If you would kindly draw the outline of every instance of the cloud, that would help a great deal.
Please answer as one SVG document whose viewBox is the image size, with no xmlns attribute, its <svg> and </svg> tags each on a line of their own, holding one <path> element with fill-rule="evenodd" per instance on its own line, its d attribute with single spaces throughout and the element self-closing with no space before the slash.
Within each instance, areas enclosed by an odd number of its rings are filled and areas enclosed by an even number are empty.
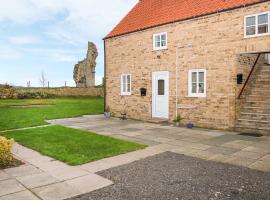
<svg viewBox="0 0 270 200">
<path fill-rule="evenodd" d="M 0 59 L 7 60 L 15 60 L 19 59 L 23 57 L 23 52 L 20 51 L 12 48 L 8 46 L 0 46 Z"/>
<path fill-rule="evenodd" d="M 74 64 L 85 57 L 87 44 L 88 40 L 96 43 L 99 51 L 99 56 L 97 60 L 97 83 L 101 83 L 103 72 L 103 44 L 102 39 L 139 0 L 116 0 L 112 1 L 108 0 L 7 0 L 0 0 L 0 26 L 3 27 L 0 31 L 0 43 L 0 59 L 7 59 L 9 64 L 13 64 L 14 71 L 22 66 L 27 74 L 34 74 L 33 70 L 41 63 L 52 73 L 56 73 L 62 75 L 64 79 L 71 79 L 67 77 L 72 76 L 72 71 Z M 10 75 L 10 82 L 16 80 Z M 59 75 L 52 78 L 56 80 L 59 79 Z M 61 70 L 58 66 L 62 66 Z M 19 78 L 16 82 L 19 82 Z"/>
<path fill-rule="evenodd" d="M 13 37 L 9 37 L 8 40 L 11 44 L 19 45 L 34 44 L 39 43 L 40 41 L 40 39 L 34 36 L 11 36 Z"/>
</svg>

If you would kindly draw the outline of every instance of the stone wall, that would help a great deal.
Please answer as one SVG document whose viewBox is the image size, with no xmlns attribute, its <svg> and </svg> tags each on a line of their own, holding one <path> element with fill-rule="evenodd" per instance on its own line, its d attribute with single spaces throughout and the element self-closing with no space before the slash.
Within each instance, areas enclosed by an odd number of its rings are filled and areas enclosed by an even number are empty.
<svg viewBox="0 0 270 200">
<path fill-rule="evenodd" d="M 183 123 L 193 123 L 197 126 L 202 127 L 224 129 L 233 129 L 235 123 L 236 113 L 236 100 L 240 86 L 236 85 L 236 77 L 242 65 L 239 62 L 239 56 L 241 52 L 268 50 L 270 49 L 270 36 L 265 36 L 250 38 L 244 38 L 244 16 L 270 10 L 270 2 L 266 2 L 260 4 L 185 21 L 175 23 L 117 37 L 106 40 L 106 102 L 114 114 L 118 116 L 126 103 L 128 110 L 128 117 L 139 119 L 146 119 L 151 118 L 152 96 L 152 72 L 159 71 L 169 71 L 170 75 L 169 88 L 170 86 L 169 99 L 170 104 L 169 106 L 170 120 L 174 120 L 176 107 L 176 49 L 179 48 L 179 79 L 178 83 L 179 93 L 178 111 L 184 118 Z M 194 98 L 188 97 L 188 69 L 207 69 L 207 98 Z M 152 39 L 153 33 L 168 32 L 168 50 L 153 51 Z M 120 96 L 120 75 L 124 73 L 131 73 L 132 79 L 132 96 Z M 147 88 L 147 97 L 141 97 L 139 89 L 143 87 Z M 250 66 L 245 67 L 241 69 L 246 72 Z"/>
</svg>

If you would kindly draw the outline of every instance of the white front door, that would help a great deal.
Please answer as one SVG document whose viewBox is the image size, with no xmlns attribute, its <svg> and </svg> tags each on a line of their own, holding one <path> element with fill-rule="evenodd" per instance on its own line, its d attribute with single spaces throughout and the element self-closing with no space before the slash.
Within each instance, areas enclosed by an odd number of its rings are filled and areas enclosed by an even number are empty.
<svg viewBox="0 0 270 200">
<path fill-rule="evenodd" d="M 153 72 L 152 77 L 152 117 L 155 118 L 168 118 L 169 112 L 169 72 L 167 71 L 161 71 L 159 72 Z"/>
</svg>

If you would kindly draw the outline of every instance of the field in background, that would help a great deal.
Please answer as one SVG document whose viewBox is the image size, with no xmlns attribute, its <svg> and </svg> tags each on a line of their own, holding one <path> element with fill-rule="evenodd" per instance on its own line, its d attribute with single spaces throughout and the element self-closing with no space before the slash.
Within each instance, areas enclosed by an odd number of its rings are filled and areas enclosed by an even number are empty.
<svg viewBox="0 0 270 200">
<path fill-rule="evenodd" d="M 5 99 L 0 100 L 0 131 L 4 130 L 28 127 L 43 125 L 47 124 L 45 120 L 61 118 L 75 117 L 78 116 L 90 114 L 99 114 L 103 113 L 103 98 L 99 97 L 67 97 L 63 98 L 41 99 Z"/>
</svg>

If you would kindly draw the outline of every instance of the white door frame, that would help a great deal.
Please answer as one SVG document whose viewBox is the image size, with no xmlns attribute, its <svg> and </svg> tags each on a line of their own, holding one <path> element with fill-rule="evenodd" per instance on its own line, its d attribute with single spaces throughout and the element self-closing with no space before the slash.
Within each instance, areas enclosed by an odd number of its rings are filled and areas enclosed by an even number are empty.
<svg viewBox="0 0 270 200">
<path fill-rule="evenodd" d="M 168 119 L 169 117 L 169 72 L 167 71 L 155 71 L 157 72 L 152 72 L 152 118 L 164 118 Z M 157 100 L 156 102 L 157 92 L 157 84 L 156 77 L 159 75 L 164 75 L 166 76 L 165 81 L 165 98 L 166 100 L 164 108 L 165 114 L 162 115 L 162 116 L 157 113 L 156 112 L 156 106 Z"/>
</svg>

